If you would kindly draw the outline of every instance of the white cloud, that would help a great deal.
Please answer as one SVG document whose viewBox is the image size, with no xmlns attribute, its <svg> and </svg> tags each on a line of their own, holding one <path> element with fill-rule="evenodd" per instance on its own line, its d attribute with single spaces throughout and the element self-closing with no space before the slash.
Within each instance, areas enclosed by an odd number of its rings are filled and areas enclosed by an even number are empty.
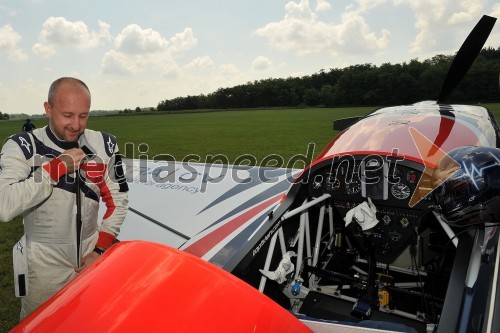
<svg viewBox="0 0 500 333">
<path fill-rule="evenodd" d="M 452 25 L 454 24 L 458 24 L 466 22 L 470 22 L 473 18 L 473 17 L 470 13 L 466 12 L 456 12 L 458 13 L 453 13 L 451 17 L 449 18 L 448 23 Z"/>
<path fill-rule="evenodd" d="M 356 11 L 361 13 L 377 7 L 381 5 L 386 3 L 389 0 L 356 0 L 357 6 Z"/>
<path fill-rule="evenodd" d="M 490 15 L 497 18 L 500 18 L 500 3 L 498 3 L 493 6 L 493 11 Z"/>
<path fill-rule="evenodd" d="M 363 16 L 353 11 L 349 11 L 342 14 L 341 24 L 337 26 L 334 32 L 338 35 L 338 39 L 337 43 L 343 46 L 344 51 L 349 53 L 353 52 L 357 53 L 364 52 L 371 50 L 380 50 L 386 48 L 389 41 L 390 32 L 384 28 L 381 32 L 381 36 L 379 37 L 370 29 Z"/>
<path fill-rule="evenodd" d="M 15 31 L 12 26 L 7 24 L 0 28 L 0 53 L 6 54 L 10 60 L 17 61 L 22 61 L 27 60 L 27 55 L 19 48 L 17 46 L 20 42 L 22 38 L 20 34 Z"/>
<path fill-rule="evenodd" d="M 98 36 L 101 41 L 106 41 L 111 42 L 112 38 L 111 34 L 109 33 L 110 25 L 105 22 L 99 21 L 98 22 L 99 28 L 100 28 Z"/>
<path fill-rule="evenodd" d="M 9 16 L 13 17 L 17 15 L 18 13 L 19 12 L 15 9 L 10 8 L 6 6 L 0 5 L 0 12 L 4 12 Z"/>
<path fill-rule="evenodd" d="M 470 30 L 473 26 L 473 23 L 481 17 L 484 9 L 483 3 L 476 1 L 435 0 L 417 1 L 411 0 L 394 0 L 395 4 L 406 4 L 413 10 L 415 18 L 415 27 L 419 31 L 411 46 L 411 52 L 423 54 L 428 53 L 449 53 L 457 47 L 457 43 L 464 40 Z"/>
<path fill-rule="evenodd" d="M 326 0 L 317 0 L 316 9 L 317 12 L 322 11 L 326 11 L 331 9 L 331 4 Z"/>
<path fill-rule="evenodd" d="M 209 68 L 213 66 L 213 60 L 208 56 L 204 56 L 202 57 L 198 57 L 194 59 L 189 63 L 185 66 L 188 68 Z"/>
<path fill-rule="evenodd" d="M 162 73 L 162 77 L 172 80 L 177 78 L 179 77 L 181 73 L 179 68 L 178 68 L 176 64 L 172 64 L 172 66 L 168 66 L 163 69 Z"/>
<path fill-rule="evenodd" d="M 99 22 L 100 32 L 94 32 L 90 31 L 85 23 L 81 21 L 72 22 L 67 20 L 63 17 L 50 17 L 43 24 L 41 33 L 39 35 L 38 41 L 32 48 L 33 52 L 39 56 L 44 57 L 48 57 L 54 55 L 58 47 L 71 47 L 79 50 L 83 50 L 98 47 L 102 41 L 110 39 L 109 30 L 109 25 L 103 22 Z"/>
<path fill-rule="evenodd" d="M 169 48 L 171 52 L 181 52 L 186 51 L 194 47 L 197 43 L 197 39 L 194 37 L 193 32 L 191 28 L 187 28 L 181 33 L 174 34 L 176 35 L 170 39 L 170 48 Z"/>
<path fill-rule="evenodd" d="M 311 10 L 309 6 L 309 0 L 301 0 L 298 4 L 292 1 L 288 2 L 285 6 L 285 20 L 297 19 L 303 21 L 314 21 L 316 16 Z"/>
<path fill-rule="evenodd" d="M 267 37 L 272 47 L 286 51 L 294 51 L 299 55 L 303 55 L 327 51 L 333 54 L 357 52 L 356 53 L 383 49 L 387 46 L 389 39 L 389 31 L 384 29 L 381 32 L 379 37 L 372 31 L 361 14 L 352 10 L 343 12 L 341 22 L 337 24 L 325 22 L 318 20 L 316 14 L 310 9 L 308 0 L 301 0 L 300 3 L 290 2 L 285 6 L 286 15 L 284 19 L 278 22 L 272 22 L 263 27 L 256 30 L 255 34 L 260 36 Z"/>
<path fill-rule="evenodd" d="M 233 64 L 224 64 L 219 66 L 219 73 L 225 75 L 230 75 L 237 73 L 238 71 L 237 67 Z"/>
<path fill-rule="evenodd" d="M 116 52 L 114 49 L 110 51 L 106 52 L 102 61 L 102 72 L 105 74 L 110 74 L 121 75 L 132 74 L 136 70 L 134 62 L 130 61 L 123 53 Z"/>
<path fill-rule="evenodd" d="M 118 75 L 131 75 L 148 72 L 155 73 L 160 73 L 164 76 L 171 78 L 176 76 L 178 71 L 178 66 L 167 51 L 151 53 L 137 54 L 128 54 L 115 50 L 106 51 L 101 63 L 101 71 L 103 74 Z"/>
<path fill-rule="evenodd" d="M 447 23 L 450 25 L 460 24 L 464 23 L 473 22 L 477 19 L 482 16 L 484 8 L 483 4 L 479 2 L 469 1 L 467 0 L 457 1 L 456 3 L 458 7 L 455 11 L 451 13 L 450 17 Z"/>
<path fill-rule="evenodd" d="M 486 46 L 490 46 L 498 49 L 498 45 L 500 45 L 500 31 L 497 27 L 497 29 L 494 29 L 492 33 L 486 43 Z M 492 11 L 489 15 L 497 18 L 497 25 L 499 25 L 498 19 L 500 19 L 500 3 L 498 3 L 493 6 Z"/>
<path fill-rule="evenodd" d="M 252 68 L 255 70 L 265 70 L 269 69 L 272 65 L 272 62 L 267 57 L 261 56 L 259 56 L 255 58 L 252 63 Z"/>
<path fill-rule="evenodd" d="M 116 38 L 115 43 L 116 50 L 125 54 L 138 54 L 160 52 L 166 50 L 169 42 L 163 38 L 160 33 L 151 29 L 143 29 L 136 24 L 131 24 L 124 28 Z"/>
<path fill-rule="evenodd" d="M 136 24 L 131 24 L 124 28 L 116 38 L 115 41 L 115 47 L 118 52 L 122 52 L 126 54 L 141 54 L 168 51 L 172 53 L 182 52 L 190 49 L 197 44 L 197 40 L 194 36 L 191 28 L 186 28 L 183 32 L 175 34 L 170 40 L 165 39 L 159 32 L 149 28 L 145 30 Z"/>
<path fill-rule="evenodd" d="M 180 68 L 173 58 L 173 55 L 187 50 L 193 47 L 198 43 L 194 35 L 192 29 L 188 28 L 181 32 L 176 34 L 168 40 L 157 31 L 150 28 L 144 29 L 136 24 L 130 24 L 121 31 L 119 35 L 115 38 L 114 49 L 106 52 L 101 65 L 101 72 L 105 74 L 120 75 L 129 75 L 148 71 L 159 73 L 164 77 L 169 78 L 177 78 L 180 74 Z M 187 66 L 212 66 L 211 58 L 198 58 Z"/>
<path fill-rule="evenodd" d="M 476 18 L 481 17 L 483 13 L 484 7 L 480 2 L 476 2 L 464 0 L 457 2 L 460 8 L 456 10 L 458 11 L 453 13 L 448 21 L 450 25 L 463 23 L 472 22 L 476 20 Z"/>
</svg>

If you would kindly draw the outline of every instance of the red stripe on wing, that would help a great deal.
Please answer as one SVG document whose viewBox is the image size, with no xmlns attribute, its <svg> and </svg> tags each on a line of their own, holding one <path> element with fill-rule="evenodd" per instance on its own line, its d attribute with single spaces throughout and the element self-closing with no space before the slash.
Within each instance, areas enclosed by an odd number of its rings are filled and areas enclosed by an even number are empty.
<svg viewBox="0 0 500 333">
<path fill-rule="evenodd" d="M 240 215 L 218 228 L 184 249 L 187 252 L 199 257 L 204 255 L 216 245 L 235 230 L 246 222 L 260 213 L 267 207 L 281 199 L 282 193 L 263 202 Z"/>
</svg>

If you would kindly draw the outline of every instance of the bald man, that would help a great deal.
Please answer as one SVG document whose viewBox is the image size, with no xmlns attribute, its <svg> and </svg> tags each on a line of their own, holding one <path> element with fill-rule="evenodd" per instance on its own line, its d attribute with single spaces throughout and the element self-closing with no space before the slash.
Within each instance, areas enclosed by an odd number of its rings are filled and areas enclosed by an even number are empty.
<svg viewBox="0 0 500 333">
<path fill-rule="evenodd" d="M 17 295 L 22 297 L 20 318 L 23 319 L 95 260 L 112 245 L 118 234 L 127 211 L 128 201 L 128 190 L 115 137 L 104 132 L 94 131 L 86 128 L 90 112 L 91 96 L 87 85 L 77 78 L 64 77 L 53 82 L 49 89 L 48 99 L 43 105 L 49 121 L 48 126 L 28 132 L 13 135 L 5 141 L 0 158 L 0 221 L 8 222 L 19 215 L 23 216 L 25 234 L 14 248 L 14 269 Z M 98 221 L 99 202 L 102 198 L 107 208 L 102 221 Z"/>
</svg>

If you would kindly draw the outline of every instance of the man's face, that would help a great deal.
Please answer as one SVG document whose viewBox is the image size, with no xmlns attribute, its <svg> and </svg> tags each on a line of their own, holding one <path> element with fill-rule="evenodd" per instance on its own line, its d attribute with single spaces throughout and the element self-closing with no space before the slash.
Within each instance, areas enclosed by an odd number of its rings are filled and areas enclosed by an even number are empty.
<svg viewBox="0 0 500 333">
<path fill-rule="evenodd" d="M 52 130 L 56 136 L 60 139 L 71 142 L 75 142 L 84 131 L 86 127 L 89 115 L 90 103 L 90 98 L 88 92 L 82 87 L 66 83 L 62 83 L 57 90 L 52 107 L 47 101 L 43 104 Z"/>
</svg>

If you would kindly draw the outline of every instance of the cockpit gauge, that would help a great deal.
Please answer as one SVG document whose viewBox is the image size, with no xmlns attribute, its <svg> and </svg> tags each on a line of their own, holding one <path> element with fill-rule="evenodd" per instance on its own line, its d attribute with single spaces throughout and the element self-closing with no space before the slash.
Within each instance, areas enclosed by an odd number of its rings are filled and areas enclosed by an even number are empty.
<svg viewBox="0 0 500 333">
<path fill-rule="evenodd" d="M 409 186 L 403 183 L 398 183 L 391 186 L 391 193 L 394 198 L 402 200 L 406 199 L 410 196 L 411 192 Z"/>
<path fill-rule="evenodd" d="M 410 170 L 406 175 L 406 179 L 409 183 L 413 184 L 417 182 L 418 180 L 418 175 L 416 171 Z"/>
<path fill-rule="evenodd" d="M 350 195 L 359 193 L 361 190 L 361 182 L 358 180 L 354 180 L 354 179 L 350 182 L 346 183 L 346 193 Z"/>
<path fill-rule="evenodd" d="M 336 190 L 340 187 L 340 182 L 338 178 L 336 178 L 335 174 L 326 174 L 326 189 L 327 191 Z"/>
<path fill-rule="evenodd" d="M 323 176 L 321 175 L 316 175 L 313 180 L 312 185 L 312 189 L 317 190 L 321 188 L 323 181 Z"/>
</svg>

